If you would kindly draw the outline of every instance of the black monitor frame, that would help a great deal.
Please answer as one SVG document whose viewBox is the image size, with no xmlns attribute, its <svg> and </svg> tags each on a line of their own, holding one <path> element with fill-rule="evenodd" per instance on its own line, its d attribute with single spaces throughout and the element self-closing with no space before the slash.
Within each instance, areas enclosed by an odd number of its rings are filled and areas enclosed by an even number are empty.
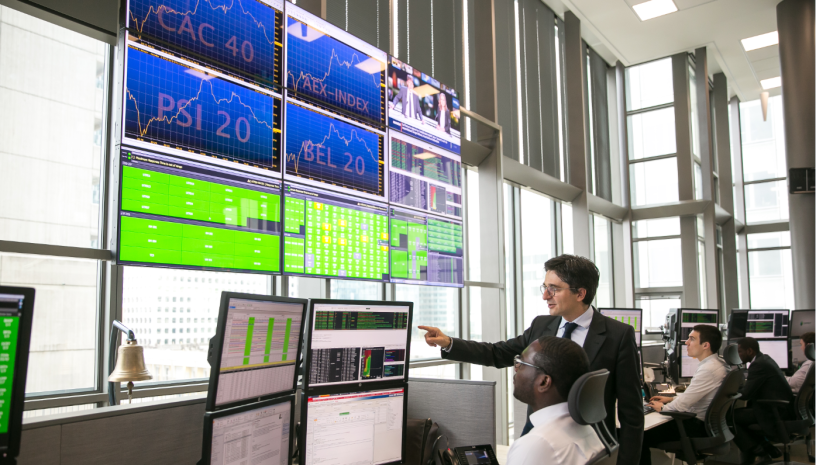
<svg viewBox="0 0 816 465">
<path fill-rule="evenodd" d="M 730 314 L 728 319 L 727 328 L 727 333 L 726 340 L 728 344 L 733 340 L 737 340 L 747 336 L 746 334 L 738 335 L 733 333 L 735 332 L 733 325 L 734 324 L 733 319 L 735 314 L 740 315 L 745 315 L 747 319 L 748 310 L 742 309 L 733 309 Z M 744 328 L 742 328 L 745 334 Z"/>
<path fill-rule="evenodd" d="M 643 329 L 644 327 L 642 323 L 643 321 L 643 310 L 640 308 L 610 308 L 604 307 L 606 308 L 598 308 L 598 310 L 602 315 L 605 310 L 614 311 L 620 310 L 627 311 L 640 311 L 640 316 L 641 324 L 640 337 L 637 342 L 638 342 L 637 347 L 639 351 L 642 347 L 643 337 Z M 642 367 L 641 370 L 642 373 Z"/>
<path fill-rule="evenodd" d="M 788 339 L 796 338 L 800 338 L 804 333 L 799 331 L 794 331 L 794 327 L 793 323 L 794 319 L 794 315 L 801 315 L 806 312 L 810 312 L 812 314 L 816 313 L 816 310 L 810 309 L 802 309 L 798 310 L 792 310 L 790 313 Z M 810 331 L 816 331 L 816 323 L 813 329 Z M 816 320 L 816 315 L 814 315 L 814 320 Z"/>
<path fill-rule="evenodd" d="M 25 396 L 25 389 L 28 365 L 35 296 L 35 289 L 31 288 L 0 286 L 0 294 L 24 295 L 23 307 L 19 322 L 15 364 L 13 378 L 10 410 L 7 437 L 7 445 L 0 448 L 0 453 L 4 457 L 17 457 L 20 452 L 20 447 Z"/>
<path fill-rule="evenodd" d="M 297 387 L 298 369 L 302 361 L 302 345 L 306 323 L 308 301 L 303 299 L 222 291 L 216 329 L 216 333 L 210 340 L 207 358 L 211 368 L 206 404 L 206 411 L 214 411 L 224 409 L 290 394 L 294 394 Z M 224 340 L 226 333 L 226 323 L 229 301 L 234 298 L 240 299 L 295 304 L 301 304 L 303 308 L 302 316 L 297 347 L 297 354 L 295 360 L 295 375 L 293 376 L 291 389 L 258 397 L 228 403 L 216 407 L 216 398 L 218 390 L 218 380 L 220 373 Z"/>
<path fill-rule="evenodd" d="M 303 382 L 303 391 L 311 393 L 314 391 L 329 392 L 335 387 L 340 387 L 339 392 L 348 392 L 350 388 L 355 387 L 359 390 L 372 390 L 403 385 L 408 382 L 409 370 L 411 335 L 413 308 L 413 302 L 399 301 L 349 300 L 320 299 L 309 299 L 308 310 L 308 327 L 303 354 L 304 359 Z M 314 322 L 315 305 L 326 305 L 324 304 L 370 306 L 408 306 L 407 336 L 404 369 L 404 377 L 378 381 L 370 381 L 313 387 L 309 385 L 311 369 L 311 351 L 313 331 L 311 327 Z"/>
<path fill-rule="evenodd" d="M 290 404 L 289 441 L 287 455 L 287 465 L 292 465 L 294 441 L 296 433 L 295 422 L 295 394 L 289 394 L 289 395 L 243 405 L 211 412 L 204 412 L 204 421 L 201 460 L 197 463 L 200 465 L 209 465 L 211 462 L 212 444 L 213 428 L 213 420 L 223 417 L 281 404 L 288 402 Z"/>
<path fill-rule="evenodd" d="M 359 388 L 358 384 L 347 385 L 333 385 L 322 388 L 319 391 L 307 392 L 304 389 L 301 393 L 300 405 L 301 409 L 300 416 L 300 429 L 298 433 L 298 446 L 300 464 L 305 464 L 306 455 L 308 420 L 308 397 L 323 395 L 350 394 L 363 392 L 378 391 L 393 389 L 403 389 L 402 443 L 402 460 L 384 463 L 379 465 L 388 465 L 401 464 L 405 463 L 406 457 L 406 451 L 408 404 L 409 386 L 407 382 L 399 382 L 386 385 L 365 386 L 365 388 Z M 348 389 L 351 387 L 356 389 Z"/>
</svg>

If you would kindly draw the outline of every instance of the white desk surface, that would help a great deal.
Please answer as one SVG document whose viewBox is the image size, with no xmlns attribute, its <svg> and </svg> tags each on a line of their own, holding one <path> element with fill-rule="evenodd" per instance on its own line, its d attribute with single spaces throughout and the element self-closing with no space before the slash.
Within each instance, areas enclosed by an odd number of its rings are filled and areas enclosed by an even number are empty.
<svg viewBox="0 0 816 465">
<path fill-rule="evenodd" d="M 510 446 L 497 444 L 495 452 L 496 452 L 496 458 L 500 465 L 505 465 L 507 462 L 507 457 Z"/>
</svg>

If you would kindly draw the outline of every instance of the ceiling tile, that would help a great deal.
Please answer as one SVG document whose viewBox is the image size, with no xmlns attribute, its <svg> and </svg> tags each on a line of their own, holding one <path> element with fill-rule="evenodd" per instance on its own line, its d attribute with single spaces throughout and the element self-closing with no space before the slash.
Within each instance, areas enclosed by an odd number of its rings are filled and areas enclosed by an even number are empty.
<svg viewBox="0 0 816 465">
<path fill-rule="evenodd" d="M 754 62 L 763 60 L 768 58 L 775 57 L 779 57 L 779 49 L 778 45 L 774 45 L 766 47 L 747 52 L 746 53 L 748 57 L 749 61 Z"/>
</svg>

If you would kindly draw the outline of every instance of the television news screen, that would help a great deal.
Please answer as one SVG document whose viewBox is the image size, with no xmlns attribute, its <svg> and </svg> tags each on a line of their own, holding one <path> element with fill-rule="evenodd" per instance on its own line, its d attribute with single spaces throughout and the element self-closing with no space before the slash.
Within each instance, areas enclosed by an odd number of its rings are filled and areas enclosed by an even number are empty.
<svg viewBox="0 0 816 465">
<path fill-rule="evenodd" d="M 416 69 L 394 57 L 390 57 L 387 80 L 388 116 L 388 127 L 432 144 L 442 149 L 459 154 L 461 149 L 460 120 L 460 110 L 457 92 L 430 76 Z"/>
<path fill-rule="evenodd" d="M 297 376 L 297 368 L 301 353 L 301 344 L 307 301 L 302 299 L 222 292 L 216 335 L 211 340 L 211 350 L 212 356 L 210 382 L 207 399 L 207 411 L 241 403 L 250 402 L 267 396 L 284 393 L 294 393 Z"/>
<path fill-rule="evenodd" d="M 464 287 L 463 255 L 463 222 L 433 216 L 395 207 L 390 207 L 391 283 L 421 284 L 454 287 Z"/>
<path fill-rule="evenodd" d="M 281 198 L 281 181 L 225 167 L 123 147 L 120 152 L 120 187 L 118 244 L 117 251 L 119 264 L 159 266 L 189 269 L 270 273 L 280 272 Z"/>
<path fill-rule="evenodd" d="M 413 302 L 318 300 L 312 299 L 310 303 L 311 325 L 307 347 L 307 359 L 304 389 L 308 391 L 317 388 L 334 385 L 361 385 L 380 382 L 398 382 L 407 380 L 410 351 L 410 328 Z"/>
</svg>

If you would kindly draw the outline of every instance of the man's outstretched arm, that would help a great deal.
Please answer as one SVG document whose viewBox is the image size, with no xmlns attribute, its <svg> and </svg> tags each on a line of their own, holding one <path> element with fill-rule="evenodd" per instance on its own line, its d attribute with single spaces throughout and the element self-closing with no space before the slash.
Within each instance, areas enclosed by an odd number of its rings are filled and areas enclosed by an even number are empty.
<svg viewBox="0 0 816 465">
<path fill-rule="evenodd" d="M 427 331 L 424 336 L 427 344 L 432 347 L 441 347 L 443 359 L 451 360 L 501 368 L 513 366 L 513 359 L 516 355 L 520 355 L 527 346 L 532 342 L 531 329 L 529 328 L 521 335 L 512 339 L 495 343 L 476 342 L 447 336 L 439 328 L 428 326 L 418 326 L 419 329 Z"/>
</svg>

